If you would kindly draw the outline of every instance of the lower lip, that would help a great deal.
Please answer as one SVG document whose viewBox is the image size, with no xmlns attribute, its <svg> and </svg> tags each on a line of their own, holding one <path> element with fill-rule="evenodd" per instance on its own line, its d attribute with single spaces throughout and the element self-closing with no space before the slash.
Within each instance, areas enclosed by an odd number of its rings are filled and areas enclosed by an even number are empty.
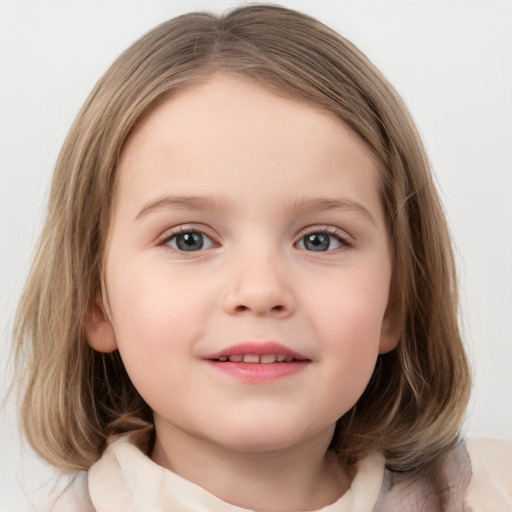
<svg viewBox="0 0 512 512">
<path fill-rule="evenodd" d="M 208 363 L 220 371 L 246 382 L 257 383 L 269 382 L 286 378 L 294 375 L 304 370 L 310 361 L 299 361 L 272 363 L 254 363 L 232 362 L 224 362 L 209 360 Z"/>
</svg>

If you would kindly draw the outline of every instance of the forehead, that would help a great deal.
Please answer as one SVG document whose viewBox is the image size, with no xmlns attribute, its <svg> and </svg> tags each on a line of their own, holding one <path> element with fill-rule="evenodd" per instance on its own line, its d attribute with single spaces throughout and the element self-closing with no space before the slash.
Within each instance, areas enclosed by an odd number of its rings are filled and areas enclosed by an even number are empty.
<svg viewBox="0 0 512 512">
<path fill-rule="evenodd" d="M 297 136 L 302 135 L 308 130 L 307 136 L 312 137 L 320 124 L 325 137 L 327 124 L 336 137 L 342 130 L 353 145 L 357 145 L 361 152 L 371 158 L 370 151 L 358 136 L 340 119 L 324 108 L 315 105 L 313 101 L 307 102 L 291 96 L 273 86 L 268 87 L 248 78 L 219 72 L 212 76 L 173 92 L 167 100 L 159 104 L 140 120 L 134 131 L 124 146 L 124 152 L 136 150 L 138 145 L 147 143 L 148 138 L 161 134 L 163 126 L 170 133 L 175 127 L 173 137 L 176 141 L 180 135 L 184 138 L 188 135 L 198 136 L 207 131 L 211 122 L 222 122 L 228 115 L 231 121 L 238 124 L 234 134 L 235 138 L 247 144 L 248 140 L 243 140 L 245 133 L 239 128 L 254 126 L 267 130 L 277 123 L 287 128 L 287 133 Z M 209 132 L 213 145 L 215 133 Z"/>
<path fill-rule="evenodd" d="M 222 75 L 217 75 L 205 82 L 181 90 L 158 106 L 143 119 L 128 141 L 122 153 L 119 169 L 119 194 L 127 193 L 128 189 L 140 195 L 150 195 L 162 190 L 180 194 L 216 192 L 223 193 L 228 183 L 237 184 L 241 198 L 255 190 L 271 199 L 276 190 L 292 190 L 300 188 L 303 194 L 313 187 L 318 194 L 330 194 L 333 180 L 343 179 L 349 193 L 377 195 L 377 166 L 370 152 L 352 130 L 332 114 L 292 98 L 280 95 L 249 80 Z"/>
</svg>

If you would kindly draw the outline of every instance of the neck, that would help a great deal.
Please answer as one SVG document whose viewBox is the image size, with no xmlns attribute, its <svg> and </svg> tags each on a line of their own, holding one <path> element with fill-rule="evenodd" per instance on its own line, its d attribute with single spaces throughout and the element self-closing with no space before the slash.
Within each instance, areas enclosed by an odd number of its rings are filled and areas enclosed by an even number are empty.
<svg viewBox="0 0 512 512">
<path fill-rule="evenodd" d="M 323 432 L 314 438 L 291 448 L 263 451 L 239 451 L 221 447 L 203 439 L 192 439 L 181 431 L 166 432 L 160 436 L 157 428 L 156 442 L 151 457 L 156 463 L 173 471 L 188 480 L 194 482 L 225 502 L 244 508 L 272 512 L 317 510 L 336 501 L 350 487 L 350 477 L 335 455 L 327 450 L 333 432 Z"/>
</svg>

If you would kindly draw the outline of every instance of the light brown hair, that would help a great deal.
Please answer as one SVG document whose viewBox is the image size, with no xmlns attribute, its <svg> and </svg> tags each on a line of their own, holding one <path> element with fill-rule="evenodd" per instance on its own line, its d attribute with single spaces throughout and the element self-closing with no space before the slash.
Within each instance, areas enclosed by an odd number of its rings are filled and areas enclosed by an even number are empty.
<svg viewBox="0 0 512 512">
<path fill-rule="evenodd" d="M 21 414 L 27 438 L 41 456 L 64 471 L 86 469 L 100 457 L 110 436 L 137 431 L 142 448 L 149 451 L 152 443 L 152 412 L 131 384 L 118 353 L 104 354 L 92 350 L 87 341 L 83 322 L 101 284 L 103 251 L 116 187 L 116 170 L 125 142 L 145 114 L 174 93 L 219 71 L 247 78 L 277 92 L 331 112 L 352 129 L 376 158 L 380 169 L 380 189 L 392 246 L 393 272 L 390 294 L 391 308 L 402 329 L 397 349 L 380 356 L 370 383 L 356 405 L 339 420 L 331 446 L 350 465 L 373 449 L 383 449 L 389 468 L 406 471 L 424 466 L 456 443 L 469 394 L 469 371 L 458 327 L 457 286 L 449 232 L 422 143 L 406 107 L 391 86 L 360 51 L 334 31 L 306 15 L 276 6 L 256 5 L 239 8 L 220 16 L 203 13 L 186 14 L 156 27 L 125 51 L 98 82 L 73 124 L 56 165 L 45 224 L 33 266 L 18 311 L 15 330 L 18 364 L 25 366 L 24 397 Z"/>
</svg>

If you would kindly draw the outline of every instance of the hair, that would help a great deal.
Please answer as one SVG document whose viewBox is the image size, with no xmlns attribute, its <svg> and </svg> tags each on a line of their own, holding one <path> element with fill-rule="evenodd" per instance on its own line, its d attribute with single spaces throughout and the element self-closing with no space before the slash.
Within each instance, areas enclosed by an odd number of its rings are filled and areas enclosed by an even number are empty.
<svg viewBox="0 0 512 512">
<path fill-rule="evenodd" d="M 152 412 L 131 383 L 117 351 L 107 354 L 96 352 L 88 344 L 83 321 L 101 285 L 104 248 L 115 196 L 118 164 L 125 142 L 144 116 L 178 91 L 222 73 L 254 81 L 270 90 L 332 113 L 356 133 L 378 162 L 380 192 L 386 215 L 393 261 L 389 308 L 400 326 L 400 340 L 396 349 L 379 357 L 371 380 L 357 403 L 338 422 L 331 446 L 349 466 L 374 449 L 383 450 L 389 468 L 401 471 L 423 468 L 456 443 L 469 396 L 470 374 L 459 330 L 457 286 L 450 235 L 427 158 L 415 125 L 402 100 L 381 74 L 354 45 L 318 21 L 302 13 L 271 5 L 250 5 L 219 16 L 207 13 L 190 13 L 158 25 L 125 51 L 98 82 L 73 123 L 56 164 L 46 221 L 17 315 L 14 332 L 18 365 L 23 367 L 21 415 L 26 436 L 38 454 L 62 471 L 86 469 L 100 457 L 110 437 L 133 432 L 143 450 L 150 451 L 154 434 Z"/>
</svg>

